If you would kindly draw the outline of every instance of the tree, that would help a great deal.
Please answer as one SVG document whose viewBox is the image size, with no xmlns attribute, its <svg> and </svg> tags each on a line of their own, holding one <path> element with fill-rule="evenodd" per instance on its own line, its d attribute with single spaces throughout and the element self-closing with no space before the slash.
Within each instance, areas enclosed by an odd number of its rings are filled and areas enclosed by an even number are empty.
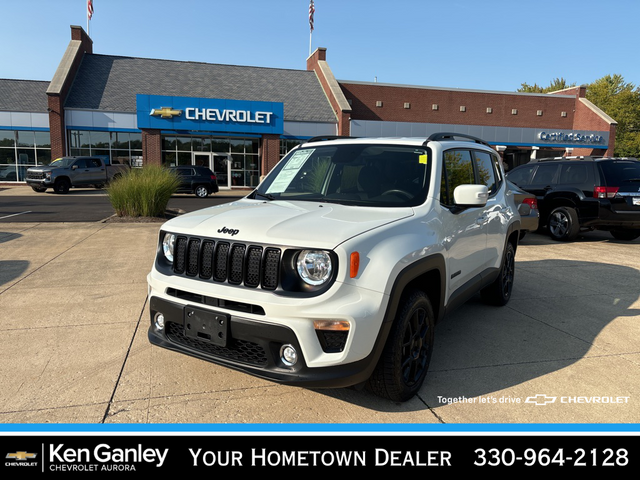
<svg viewBox="0 0 640 480">
<path fill-rule="evenodd" d="M 526 83 L 522 83 L 520 88 L 516 91 L 527 93 L 547 93 L 565 89 L 568 88 L 573 87 L 576 85 L 575 83 L 569 84 L 563 77 L 553 79 L 548 87 L 541 87 L 536 84 L 530 85 Z"/>
<path fill-rule="evenodd" d="M 616 74 L 604 76 L 587 85 L 585 97 L 617 122 L 615 147 L 614 156 L 628 156 L 640 158 L 640 89 L 633 84 L 625 81 L 621 75 Z M 554 78 L 548 87 L 542 87 L 536 84 L 530 85 L 524 82 L 517 91 L 528 93 L 547 93 L 575 86 L 575 84 L 568 84 L 564 78 Z"/>
<path fill-rule="evenodd" d="M 586 98 L 610 116 L 617 122 L 616 133 L 615 156 L 625 156 L 640 157 L 640 89 L 633 84 L 625 81 L 621 75 L 615 74 L 600 78 L 587 86 Z"/>
</svg>

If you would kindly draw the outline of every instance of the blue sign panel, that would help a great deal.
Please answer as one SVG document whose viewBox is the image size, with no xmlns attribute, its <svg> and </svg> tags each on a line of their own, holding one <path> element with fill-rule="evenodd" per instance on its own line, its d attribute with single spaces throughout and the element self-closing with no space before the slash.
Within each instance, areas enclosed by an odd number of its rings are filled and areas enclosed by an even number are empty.
<svg viewBox="0 0 640 480">
<path fill-rule="evenodd" d="M 237 133 L 268 134 L 283 134 L 283 103 L 277 102 L 269 102 L 200 98 L 147 95 L 137 94 L 137 121 L 139 129 L 148 129 Z"/>
</svg>

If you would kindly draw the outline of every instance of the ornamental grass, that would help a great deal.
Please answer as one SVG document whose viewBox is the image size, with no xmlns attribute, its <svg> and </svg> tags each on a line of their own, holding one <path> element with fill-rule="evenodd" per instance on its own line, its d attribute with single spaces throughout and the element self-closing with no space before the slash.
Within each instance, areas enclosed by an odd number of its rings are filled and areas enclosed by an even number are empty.
<svg viewBox="0 0 640 480">
<path fill-rule="evenodd" d="M 180 181 L 175 173 L 165 168 L 157 166 L 147 166 L 132 169 L 126 174 L 112 181 L 107 188 L 108 196 L 117 216 L 142 217 L 164 217 L 168 202 L 173 194 L 177 191 Z"/>
</svg>

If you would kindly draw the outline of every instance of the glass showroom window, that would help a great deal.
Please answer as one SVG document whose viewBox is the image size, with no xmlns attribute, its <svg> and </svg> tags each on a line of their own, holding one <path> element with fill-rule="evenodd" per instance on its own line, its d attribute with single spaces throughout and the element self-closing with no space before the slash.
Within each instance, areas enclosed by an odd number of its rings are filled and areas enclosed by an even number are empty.
<svg viewBox="0 0 640 480">
<path fill-rule="evenodd" d="M 50 136 L 48 131 L 24 131 L 4 130 L 0 132 L 0 181 L 24 181 L 27 169 L 32 166 L 46 164 L 50 163 L 51 159 Z"/>
<path fill-rule="evenodd" d="M 294 139 L 288 139 L 282 138 L 280 141 L 280 158 L 282 158 L 292 149 L 296 146 L 301 144 L 304 143 L 304 140 Z"/>
<path fill-rule="evenodd" d="M 97 131 L 69 130 L 69 152 L 71 156 L 90 155 L 94 155 L 107 156 L 114 163 L 128 164 L 134 167 L 138 166 L 142 166 L 142 134 L 135 132 L 119 132 Z"/>
<path fill-rule="evenodd" d="M 163 149 L 162 154 L 163 164 L 167 166 L 186 165 L 191 165 L 194 157 L 193 153 L 210 153 L 214 165 L 213 170 L 219 176 L 219 183 L 226 185 L 226 167 L 219 171 L 217 162 L 221 159 L 225 162 L 230 161 L 231 187 L 257 186 L 259 182 L 259 138 L 225 138 L 190 136 L 164 136 L 162 140 Z"/>
</svg>

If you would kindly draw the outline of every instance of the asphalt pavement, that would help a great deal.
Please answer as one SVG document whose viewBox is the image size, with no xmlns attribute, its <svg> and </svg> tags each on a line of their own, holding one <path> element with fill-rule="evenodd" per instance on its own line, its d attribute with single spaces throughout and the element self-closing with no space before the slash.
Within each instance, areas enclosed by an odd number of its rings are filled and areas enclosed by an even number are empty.
<svg viewBox="0 0 640 480">
<path fill-rule="evenodd" d="M 0 369 L 0 422 L 7 424 L 57 423 L 110 424 L 405 424 L 440 425 L 481 424 L 635 424 L 640 418 L 640 240 L 620 243 L 605 233 L 589 232 L 573 243 L 556 243 L 544 235 L 530 234 L 523 239 L 516 256 L 516 279 L 513 297 L 505 308 L 489 307 L 474 299 L 439 323 L 430 373 L 419 395 L 400 405 L 354 389 L 311 390 L 280 385 L 152 346 L 146 338 L 149 321 L 146 278 L 152 264 L 159 224 L 99 222 L 6 222 L 0 223 L 0 350 L 4 356 Z M 0 191 L 0 204 L 12 194 Z"/>
</svg>

